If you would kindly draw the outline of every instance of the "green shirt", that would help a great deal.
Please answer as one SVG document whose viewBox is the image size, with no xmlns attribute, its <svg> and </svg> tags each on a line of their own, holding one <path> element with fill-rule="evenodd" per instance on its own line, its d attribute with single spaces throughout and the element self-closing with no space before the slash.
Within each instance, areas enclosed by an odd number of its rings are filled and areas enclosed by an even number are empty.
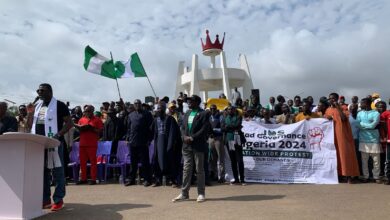
<svg viewBox="0 0 390 220">
<path fill-rule="evenodd" d="M 193 121 L 198 111 L 196 110 L 192 110 L 188 118 L 188 124 L 189 132 L 191 132 Z"/>
</svg>

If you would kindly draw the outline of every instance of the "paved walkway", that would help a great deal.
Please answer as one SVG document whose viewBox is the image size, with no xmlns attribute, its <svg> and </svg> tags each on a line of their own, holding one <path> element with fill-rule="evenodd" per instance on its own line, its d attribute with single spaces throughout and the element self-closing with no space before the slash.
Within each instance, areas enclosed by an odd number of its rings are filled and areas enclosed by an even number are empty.
<svg viewBox="0 0 390 220">
<path fill-rule="evenodd" d="M 369 184 L 358 184 L 350 185 L 346 184 L 332 185 L 284 185 L 250 184 L 246 186 L 217 185 L 205 188 L 207 201 L 203 203 L 196 203 L 196 188 L 191 188 L 190 195 L 190 201 L 172 203 L 171 199 L 178 195 L 180 190 L 169 187 L 146 188 L 142 186 L 131 186 L 127 187 L 117 184 L 106 184 L 91 186 L 79 186 L 71 185 L 67 187 L 67 195 L 65 199 L 65 208 L 58 212 L 48 214 L 38 219 L 91 219 L 95 220 L 100 219 L 219 219 L 283 219 L 287 220 L 298 219 L 390 219 L 390 186 L 371 183 Z"/>
</svg>

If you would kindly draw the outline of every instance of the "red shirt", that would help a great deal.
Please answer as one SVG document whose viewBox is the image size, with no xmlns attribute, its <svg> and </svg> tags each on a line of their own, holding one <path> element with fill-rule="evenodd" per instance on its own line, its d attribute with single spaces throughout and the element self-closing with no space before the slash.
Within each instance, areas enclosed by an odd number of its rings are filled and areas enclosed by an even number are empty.
<svg viewBox="0 0 390 220">
<path fill-rule="evenodd" d="M 80 134 L 80 147 L 95 147 L 97 148 L 99 138 L 99 134 L 91 130 L 87 130 L 89 131 L 81 131 Z M 97 117 L 93 116 L 90 118 L 83 116 L 79 121 L 78 125 L 88 125 L 88 124 L 95 128 L 99 129 L 99 130 L 103 129 L 103 124 L 101 119 Z"/>
<path fill-rule="evenodd" d="M 384 122 L 387 127 L 387 142 L 390 143 L 390 110 L 386 110 L 388 111 L 383 112 L 380 117 L 380 121 L 383 122 Z"/>
</svg>

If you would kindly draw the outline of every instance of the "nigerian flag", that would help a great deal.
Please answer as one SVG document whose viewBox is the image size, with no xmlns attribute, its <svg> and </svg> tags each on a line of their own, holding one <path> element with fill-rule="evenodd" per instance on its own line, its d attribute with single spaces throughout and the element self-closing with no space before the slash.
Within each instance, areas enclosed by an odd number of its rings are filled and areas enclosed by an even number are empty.
<svg viewBox="0 0 390 220">
<path fill-rule="evenodd" d="M 133 53 L 128 61 L 117 61 L 115 64 L 116 70 L 116 74 L 121 77 L 119 78 L 138 77 L 147 77 L 146 73 L 141 62 L 139 57 L 137 53 Z"/>
<path fill-rule="evenodd" d="M 99 54 L 93 49 L 89 45 L 85 49 L 85 54 L 84 67 L 86 71 L 93 73 L 113 79 L 121 78 L 138 77 L 145 77 L 147 76 L 142 64 L 137 53 L 132 54 L 128 61 L 118 61 L 114 64 L 113 60 L 105 57 Z"/>
<path fill-rule="evenodd" d="M 84 67 L 86 71 L 103 76 L 114 79 L 119 78 L 117 75 L 115 67 L 112 59 L 109 59 L 99 54 L 93 49 L 89 46 L 88 45 L 85 49 L 85 54 Z"/>
</svg>

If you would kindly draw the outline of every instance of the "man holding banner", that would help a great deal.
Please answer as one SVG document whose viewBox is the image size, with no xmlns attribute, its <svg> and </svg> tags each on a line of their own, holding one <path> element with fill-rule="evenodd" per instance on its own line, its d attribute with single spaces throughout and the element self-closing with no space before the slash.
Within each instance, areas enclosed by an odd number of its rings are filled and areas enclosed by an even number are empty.
<svg viewBox="0 0 390 220">
<path fill-rule="evenodd" d="M 339 95 L 336 93 L 331 93 L 329 96 L 329 102 L 331 106 L 326 110 L 325 115 L 328 119 L 333 120 L 334 124 L 335 133 L 335 144 L 337 153 L 338 171 L 338 175 L 341 177 L 347 177 L 348 183 L 353 183 L 352 177 L 359 176 L 359 169 L 355 151 L 354 140 L 352 134 L 352 130 L 347 116 L 349 112 L 343 112 L 343 111 L 338 103 Z"/>
</svg>

